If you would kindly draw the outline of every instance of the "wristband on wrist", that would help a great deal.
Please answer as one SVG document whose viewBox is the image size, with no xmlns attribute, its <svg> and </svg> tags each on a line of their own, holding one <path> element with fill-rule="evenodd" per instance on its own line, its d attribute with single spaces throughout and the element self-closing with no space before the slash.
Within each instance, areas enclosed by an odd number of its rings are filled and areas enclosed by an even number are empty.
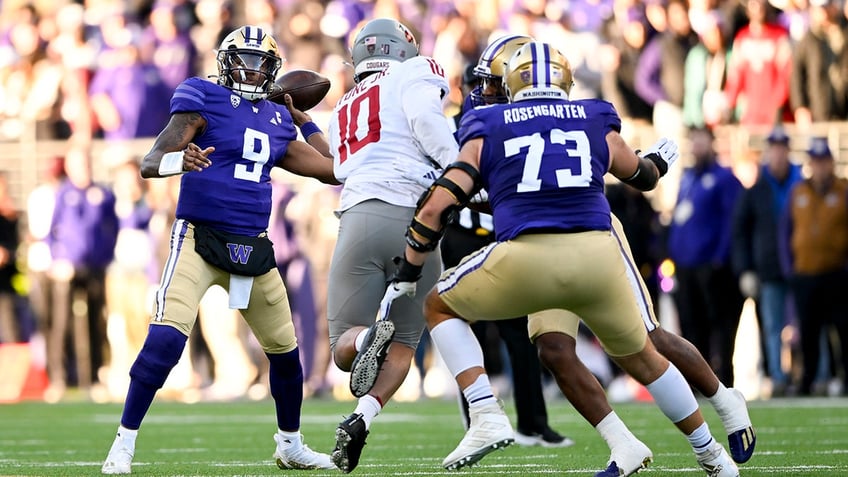
<svg viewBox="0 0 848 477">
<path fill-rule="evenodd" d="M 175 152 L 170 152 L 163 155 L 158 168 L 159 175 L 163 177 L 171 176 L 186 173 L 183 169 L 183 159 L 184 151 L 177 151 Z"/>
<path fill-rule="evenodd" d="M 394 277 L 397 281 L 410 282 L 417 282 L 421 277 L 421 272 L 423 268 L 423 265 L 414 265 L 409 262 L 403 257 L 395 257 L 393 260 L 398 267 Z"/>
<path fill-rule="evenodd" d="M 303 137 L 306 139 L 313 134 L 322 133 L 321 129 L 313 122 L 311 121 L 307 122 L 300 126 L 300 130 Z"/>
</svg>

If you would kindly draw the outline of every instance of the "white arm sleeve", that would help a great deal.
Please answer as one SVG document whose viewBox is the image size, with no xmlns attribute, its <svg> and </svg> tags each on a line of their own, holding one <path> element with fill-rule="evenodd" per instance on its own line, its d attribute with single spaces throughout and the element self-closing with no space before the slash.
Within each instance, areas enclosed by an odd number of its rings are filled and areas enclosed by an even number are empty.
<svg viewBox="0 0 848 477">
<path fill-rule="evenodd" d="M 456 160 L 459 151 L 458 146 L 450 128 L 449 120 L 443 112 L 441 99 L 442 89 L 432 82 L 417 81 L 414 88 L 402 96 L 402 107 L 415 137 L 426 155 L 439 163 L 443 168 Z"/>
</svg>

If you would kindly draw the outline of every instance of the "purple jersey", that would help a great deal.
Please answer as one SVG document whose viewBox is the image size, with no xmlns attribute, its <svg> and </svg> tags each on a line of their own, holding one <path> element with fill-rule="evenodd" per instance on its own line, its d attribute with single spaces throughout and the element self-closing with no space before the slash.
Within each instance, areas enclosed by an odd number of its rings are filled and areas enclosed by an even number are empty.
<svg viewBox="0 0 848 477">
<path fill-rule="evenodd" d="M 171 113 L 197 112 L 208 121 L 204 131 L 194 138 L 193 142 L 203 149 L 214 145 L 215 151 L 210 154 L 211 166 L 201 172 L 193 172 L 182 175 L 180 193 L 175 217 L 191 222 L 204 224 L 227 232 L 255 236 L 267 229 L 271 207 L 270 169 L 285 155 L 289 142 L 295 140 L 297 134 L 289 112 L 284 106 L 265 100 L 251 102 L 217 84 L 196 77 L 187 79 L 177 87 L 171 100 Z"/>
<path fill-rule="evenodd" d="M 480 170 L 493 212 L 496 236 L 499 241 L 509 240 L 530 229 L 573 231 L 610 229 L 610 207 L 604 195 L 604 178 L 609 166 L 609 153 L 605 135 L 611 130 L 620 131 L 621 121 L 613 106 L 608 102 L 592 99 L 573 101 L 544 99 L 479 107 L 466 113 L 461 122 L 458 137 L 461 145 L 474 138 L 484 138 L 480 161 Z"/>
</svg>

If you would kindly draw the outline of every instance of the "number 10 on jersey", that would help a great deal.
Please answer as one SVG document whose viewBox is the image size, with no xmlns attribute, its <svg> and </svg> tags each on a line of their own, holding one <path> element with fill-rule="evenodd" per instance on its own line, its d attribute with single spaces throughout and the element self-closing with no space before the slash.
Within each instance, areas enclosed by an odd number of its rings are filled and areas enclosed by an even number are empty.
<svg viewBox="0 0 848 477">
<path fill-rule="evenodd" d="M 380 140 L 380 131 L 381 125 L 379 116 L 380 106 L 380 85 L 374 85 L 355 97 L 338 111 L 340 141 L 338 149 L 339 155 L 339 164 L 344 163 L 350 155 L 354 154 L 367 145 Z M 367 116 L 362 116 L 365 107 Z"/>
</svg>

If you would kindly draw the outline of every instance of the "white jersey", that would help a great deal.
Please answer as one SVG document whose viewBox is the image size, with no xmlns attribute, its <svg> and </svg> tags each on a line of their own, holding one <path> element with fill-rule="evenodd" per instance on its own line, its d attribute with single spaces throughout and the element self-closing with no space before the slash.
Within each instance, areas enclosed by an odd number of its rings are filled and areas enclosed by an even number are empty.
<svg viewBox="0 0 848 477">
<path fill-rule="evenodd" d="M 404 170 L 421 170 L 423 166 L 437 163 L 442 168 L 456 160 L 458 147 L 442 109 L 442 98 L 448 94 L 449 88 L 442 67 L 430 57 L 417 56 L 367 77 L 341 98 L 334 109 L 328 132 L 330 149 L 334 156 L 334 173 L 336 178 L 344 184 L 340 198 L 340 212 L 368 199 L 377 199 L 399 206 L 414 207 L 425 188 L 414 181 L 402 178 L 392 164 L 401 164 Z"/>
</svg>

